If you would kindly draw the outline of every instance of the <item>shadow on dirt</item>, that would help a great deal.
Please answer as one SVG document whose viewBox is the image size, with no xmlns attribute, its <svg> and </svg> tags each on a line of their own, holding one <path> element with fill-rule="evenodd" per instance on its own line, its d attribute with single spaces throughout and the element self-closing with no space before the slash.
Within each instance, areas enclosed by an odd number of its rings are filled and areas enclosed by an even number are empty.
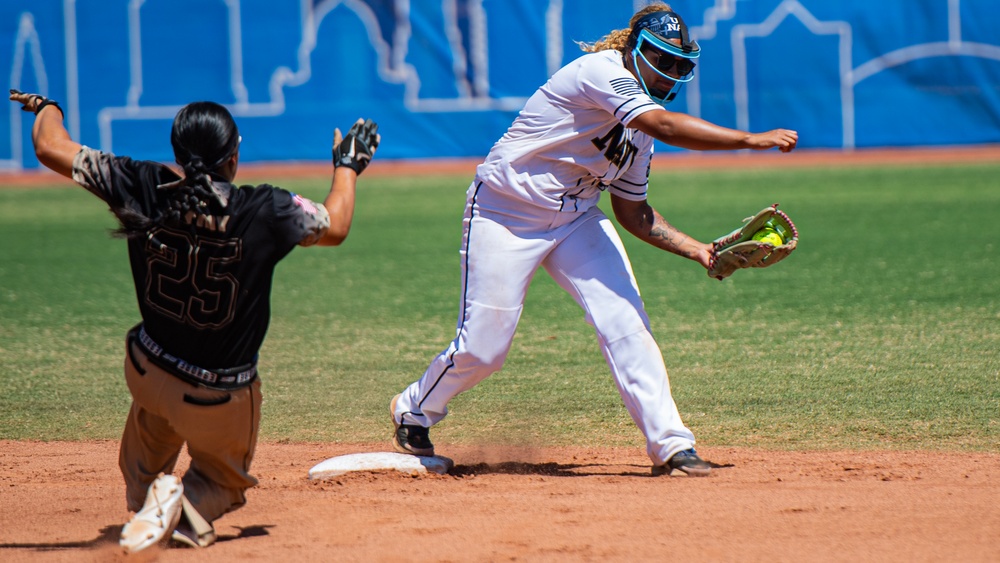
<svg viewBox="0 0 1000 563">
<path fill-rule="evenodd" d="M 117 524 L 103 527 L 96 538 L 88 540 L 45 543 L 0 543 L 0 553 L 5 549 L 32 549 L 40 552 L 79 549 L 95 549 L 118 544 L 123 525 Z M 255 525 L 238 528 L 239 534 L 218 535 L 218 543 L 253 537 L 269 536 L 268 529 L 276 526 L 272 525 Z M 171 544 L 175 547 L 182 548 L 177 544 Z M 0 560 L 4 559 L 1 555 Z"/>
<path fill-rule="evenodd" d="M 461 477 L 477 475 L 497 474 L 510 475 L 534 475 L 560 477 L 617 476 L 637 476 L 646 477 L 650 476 L 650 467 L 632 464 L 625 466 L 629 469 L 621 470 L 623 466 L 619 464 L 565 464 L 553 462 L 538 463 L 522 462 L 502 462 L 498 463 L 457 464 L 448 473 L 453 476 Z M 733 467 L 733 464 L 718 464 L 712 463 L 713 468 L 717 469 Z"/>
</svg>

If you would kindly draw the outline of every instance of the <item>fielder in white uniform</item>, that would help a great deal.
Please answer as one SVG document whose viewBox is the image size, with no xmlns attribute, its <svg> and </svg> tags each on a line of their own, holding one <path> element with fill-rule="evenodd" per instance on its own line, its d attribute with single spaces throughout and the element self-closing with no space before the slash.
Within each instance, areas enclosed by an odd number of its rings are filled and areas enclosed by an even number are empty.
<svg viewBox="0 0 1000 563">
<path fill-rule="evenodd" d="M 684 22 L 665 4 L 657 3 L 634 14 L 628 29 L 614 31 L 596 44 L 582 46 L 588 53 L 562 68 L 528 100 L 520 114 L 479 167 L 467 194 L 461 255 L 462 291 L 456 338 L 433 361 L 421 377 L 391 401 L 396 450 L 417 455 L 434 455 L 427 429 L 447 416 L 449 400 L 501 369 L 512 342 L 530 281 L 540 265 L 584 309 L 628 412 L 645 437 L 654 475 L 667 474 L 676 469 L 691 475 L 708 475 L 712 467 L 694 451 L 695 437 L 683 422 L 671 394 L 667 370 L 650 326 L 627 254 L 612 223 L 596 205 L 602 192 L 609 191 L 616 220 L 631 234 L 658 247 L 708 266 L 712 247 L 676 230 L 645 201 L 654 139 L 690 149 L 794 149 L 798 134 L 784 129 L 754 134 L 725 128 L 662 108 L 693 75 L 694 61 L 701 53 L 697 43 L 689 38 Z"/>
</svg>

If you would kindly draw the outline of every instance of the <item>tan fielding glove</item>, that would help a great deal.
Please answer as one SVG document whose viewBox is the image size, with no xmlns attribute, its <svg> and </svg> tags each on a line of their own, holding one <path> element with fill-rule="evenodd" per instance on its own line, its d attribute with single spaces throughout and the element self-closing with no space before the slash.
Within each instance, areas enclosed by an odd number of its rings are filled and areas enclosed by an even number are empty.
<svg viewBox="0 0 1000 563">
<path fill-rule="evenodd" d="M 784 212 L 777 210 L 776 203 L 745 219 L 741 227 L 728 234 L 713 241 L 713 253 L 708 272 L 709 276 L 721 280 L 729 276 L 738 269 L 748 268 L 767 267 L 777 263 L 792 253 L 797 246 L 798 232 L 793 222 Z M 775 234 L 766 231 L 755 237 L 762 229 L 768 229 Z M 774 234 L 781 237 L 779 244 Z"/>
</svg>

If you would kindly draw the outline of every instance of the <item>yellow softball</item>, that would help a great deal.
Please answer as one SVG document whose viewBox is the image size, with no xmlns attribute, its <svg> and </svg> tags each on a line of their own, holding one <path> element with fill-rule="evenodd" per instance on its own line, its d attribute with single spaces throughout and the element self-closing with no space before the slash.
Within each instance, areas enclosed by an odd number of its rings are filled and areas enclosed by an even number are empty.
<svg viewBox="0 0 1000 563">
<path fill-rule="evenodd" d="M 776 247 L 782 245 L 784 241 L 778 232 L 770 228 L 763 228 L 755 233 L 752 238 L 757 241 L 769 244 Z"/>
</svg>

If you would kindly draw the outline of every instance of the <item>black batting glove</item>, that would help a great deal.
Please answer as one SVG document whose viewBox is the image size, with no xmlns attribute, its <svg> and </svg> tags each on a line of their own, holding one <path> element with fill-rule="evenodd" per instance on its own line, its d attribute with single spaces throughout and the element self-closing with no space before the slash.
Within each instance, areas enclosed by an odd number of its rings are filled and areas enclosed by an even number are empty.
<svg viewBox="0 0 1000 563">
<path fill-rule="evenodd" d="M 10 100 L 17 103 L 21 103 L 23 111 L 31 112 L 37 115 L 43 108 L 49 105 L 53 105 L 57 107 L 62 114 L 64 112 L 56 101 L 47 98 L 41 95 L 32 93 L 25 93 L 15 89 L 10 89 Z"/>
<path fill-rule="evenodd" d="M 335 129 L 332 157 L 334 167 L 346 166 L 352 169 L 359 175 L 369 164 L 380 142 L 380 137 L 377 133 L 378 125 L 370 119 L 366 120 L 359 119 L 351 128 L 346 135 L 341 138 L 340 129 Z"/>
</svg>

